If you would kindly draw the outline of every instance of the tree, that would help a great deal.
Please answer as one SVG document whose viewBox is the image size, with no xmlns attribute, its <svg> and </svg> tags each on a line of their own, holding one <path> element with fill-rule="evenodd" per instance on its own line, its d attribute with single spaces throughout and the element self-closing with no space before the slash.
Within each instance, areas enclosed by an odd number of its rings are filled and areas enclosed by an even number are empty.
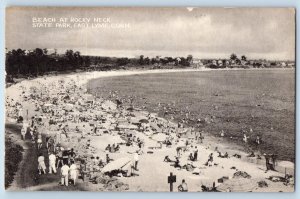
<svg viewBox="0 0 300 199">
<path fill-rule="evenodd" d="M 187 59 L 187 63 L 188 62 L 191 64 L 193 60 L 193 56 L 192 55 L 188 55 L 186 61 Z"/>
<path fill-rule="evenodd" d="M 46 55 L 47 55 L 48 51 L 48 49 L 46 48 L 43 49 L 43 54 Z"/>
<path fill-rule="evenodd" d="M 88 67 L 91 65 L 91 60 L 89 56 L 84 56 L 83 59 L 83 66 L 87 68 Z"/>
<path fill-rule="evenodd" d="M 74 54 L 73 50 L 66 50 L 65 54 L 66 58 L 70 61 L 73 60 L 74 56 Z"/>
<path fill-rule="evenodd" d="M 44 52 L 41 48 L 37 48 L 35 49 L 34 49 L 32 53 L 34 66 L 35 66 L 35 74 L 36 76 L 40 74 L 38 73 L 44 73 L 46 69 L 45 62 L 45 58 L 44 60 L 45 56 Z"/>
<path fill-rule="evenodd" d="M 149 57 L 147 57 L 144 59 L 144 63 L 148 65 L 150 65 L 150 61 Z"/>
<path fill-rule="evenodd" d="M 230 60 L 236 60 L 237 59 L 237 55 L 233 53 L 230 55 Z"/>
<path fill-rule="evenodd" d="M 130 64 L 130 60 L 127 58 L 121 58 L 117 59 L 117 65 L 120 66 L 124 66 L 128 64 L 129 62 Z"/>
<path fill-rule="evenodd" d="M 242 55 L 241 58 L 242 61 L 247 61 L 247 59 L 245 55 Z"/>
<path fill-rule="evenodd" d="M 76 51 L 73 56 L 74 56 L 74 60 L 75 64 L 73 67 L 75 69 L 80 68 L 78 67 L 82 66 L 83 60 L 79 51 Z"/>
<path fill-rule="evenodd" d="M 140 65 L 144 65 L 144 55 L 140 55 L 139 63 Z"/>
</svg>

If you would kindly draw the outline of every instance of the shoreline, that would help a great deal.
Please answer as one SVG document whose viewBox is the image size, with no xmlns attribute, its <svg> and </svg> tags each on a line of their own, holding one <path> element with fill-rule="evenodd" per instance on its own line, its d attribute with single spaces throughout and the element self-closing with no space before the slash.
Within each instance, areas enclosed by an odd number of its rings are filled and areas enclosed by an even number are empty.
<svg viewBox="0 0 300 199">
<path fill-rule="evenodd" d="M 100 78 L 120 76 L 124 76 L 142 74 L 148 74 L 178 72 L 195 72 L 212 71 L 216 69 L 203 70 L 195 69 L 176 70 L 172 69 L 168 69 L 166 70 L 153 70 L 147 71 L 143 70 L 135 71 L 110 71 L 106 72 L 102 71 L 98 71 L 79 73 L 66 74 L 55 76 L 45 77 L 41 77 L 31 80 L 23 80 L 26 81 L 21 84 L 21 85 L 27 87 L 31 85 L 37 85 L 42 82 L 46 83 L 44 84 L 50 83 L 55 80 L 62 79 L 65 81 L 73 80 L 80 86 L 86 87 L 89 81 Z M 19 92 L 12 93 L 11 90 L 19 90 L 13 88 L 18 86 L 19 88 L 20 84 L 15 84 L 11 87 L 7 88 L 6 92 L 6 96 L 10 95 L 11 98 L 13 93 L 15 96 L 17 100 Z M 215 145 L 220 146 L 221 144 L 217 137 L 210 135 L 210 136 L 205 138 L 210 141 L 209 142 Z M 222 144 L 224 148 L 228 148 L 230 145 L 232 148 L 232 143 L 226 143 L 222 140 Z M 234 150 L 235 151 L 241 154 L 247 154 L 242 150 L 240 150 L 239 146 L 235 146 L 239 148 Z M 243 160 L 241 160 L 245 162 L 245 165 L 252 164 L 250 165 L 255 164 L 248 161 Z M 218 70 L 221 71 L 227 71 L 232 70 L 230 69 L 228 70 Z M 240 69 L 233 69 L 236 70 L 242 70 Z M 244 70 L 250 70 L 248 69 L 241 69 Z M 257 69 L 260 70 L 266 70 L 264 69 Z M 210 147 L 214 148 L 213 146 Z"/>
<path fill-rule="evenodd" d="M 246 68 L 248 69 L 240 68 L 221 68 L 217 69 L 205 68 L 182 68 L 176 69 L 152 69 L 151 70 L 145 69 L 134 69 L 122 70 L 100 71 L 82 71 L 78 72 L 74 71 L 65 73 L 59 73 L 55 75 L 53 74 L 49 74 L 36 77 L 31 79 L 21 78 L 18 82 L 14 83 L 10 83 L 11 85 L 5 88 L 18 84 L 24 81 L 31 81 L 39 79 L 55 77 L 63 76 L 78 75 L 82 75 L 93 74 L 93 76 L 97 76 L 90 79 L 99 78 L 119 76 L 123 76 L 141 74 L 152 74 L 161 73 L 192 72 L 196 72 L 217 71 L 253 71 L 261 70 L 265 71 L 271 70 L 269 71 L 276 70 L 295 70 L 295 68 Z M 100 73 L 102 74 L 98 77 L 99 72 Z M 122 74 L 117 74 L 120 73 Z M 7 82 L 6 85 L 7 86 Z"/>
<path fill-rule="evenodd" d="M 197 72 L 220 71 L 235 71 L 268 70 L 274 70 L 273 68 L 255 68 L 245 69 L 239 68 L 235 68 L 215 69 L 206 68 L 202 69 L 165 69 L 143 70 L 127 70 L 119 71 L 121 70 L 111 71 L 100 71 L 82 72 L 78 72 L 80 73 L 75 72 L 68 74 L 51 75 L 49 76 L 44 77 L 44 76 L 28 80 L 23 80 L 27 82 L 37 82 L 41 81 L 46 78 L 54 78 L 54 79 L 63 77 L 68 78 L 75 79 L 79 85 L 85 87 L 87 90 L 87 84 L 93 80 L 100 78 L 104 78 L 124 76 L 139 75 L 153 74 L 166 73 L 189 72 Z M 234 144 L 235 147 L 239 148 L 239 151 L 244 153 L 247 154 L 243 146 L 234 143 L 230 143 L 229 140 L 226 140 L 226 145 L 228 146 L 232 146 L 232 144 Z M 215 142 L 220 138 L 213 135 L 207 134 L 206 136 L 213 138 L 214 142 Z M 295 68 L 275 68 L 275 70 L 291 70 L 295 70 Z M 23 82 L 23 81 L 22 81 L 15 84 L 11 86 L 13 86 Z M 287 161 L 285 160 L 278 160 L 281 161 Z M 7 87 L 6 90 L 8 89 Z M 7 96 L 7 91 L 6 94 Z M 240 150 L 243 149 L 242 151 Z"/>
</svg>

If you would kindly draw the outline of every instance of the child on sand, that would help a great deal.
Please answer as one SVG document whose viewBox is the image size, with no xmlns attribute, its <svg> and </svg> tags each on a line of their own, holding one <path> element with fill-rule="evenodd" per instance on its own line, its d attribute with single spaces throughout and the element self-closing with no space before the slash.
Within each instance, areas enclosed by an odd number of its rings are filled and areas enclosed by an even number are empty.
<svg viewBox="0 0 300 199">
<path fill-rule="evenodd" d="M 188 192 L 188 188 L 187 184 L 183 178 L 182 182 L 178 187 L 178 191 L 181 192 Z"/>
</svg>

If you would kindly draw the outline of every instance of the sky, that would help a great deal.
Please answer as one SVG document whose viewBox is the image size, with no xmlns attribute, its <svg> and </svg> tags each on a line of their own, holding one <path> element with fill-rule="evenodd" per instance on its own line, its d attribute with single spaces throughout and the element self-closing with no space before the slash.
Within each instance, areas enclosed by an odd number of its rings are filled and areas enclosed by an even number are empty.
<svg viewBox="0 0 300 199">
<path fill-rule="evenodd" d="M 25 49 L 43 48 L 56 49 L 60 53 L 64 53 L 66 49 L 79 50 L 81 54 L 118 57 L 137 57 L 141 55 L 152 57 L 157 56 L 170 56 L 174 57 L 192 55 L 196 58 L 228 58 L 233 52 L 239 56 L 244 55 L 249 59 L 290 60 L 295 60 L 295 11 L 291 8 L 171 8 L 86 8 L 31 7 L 23 8 L 9 7 L 6 11 L 6 46 L 8 50 L 20 48 Z M 56 18 L 51 27 L 32 27 L 42 24 L 33 19 Z M 86 28 L 86 23 L 81 23 L 71 22 L 72 19 L 82 19 L 84 18 L 90 19 Z M 70 28 L 55 27 L 64 23 L 59 18 L 67 18 L 66 23 L 70 23 Z M 101 18 L 105 20 L 98 23 L 93 18 Z"/>
</svg>

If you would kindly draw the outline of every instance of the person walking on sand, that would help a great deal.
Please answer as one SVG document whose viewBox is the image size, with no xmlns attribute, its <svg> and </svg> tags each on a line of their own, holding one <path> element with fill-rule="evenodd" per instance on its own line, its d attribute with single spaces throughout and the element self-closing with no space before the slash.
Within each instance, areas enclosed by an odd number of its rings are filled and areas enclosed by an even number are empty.
<svg viewBox="0 0 300 199">
<path fill-rule="evenodd" d="M 201 131 L 199 136 L 200 144 L 204 143 L 203 142 L 204 136 L 202 134 L 203 131 Z"/>
<path fill-rule="evenodd" d="M 139 155 L 137 150 L 134 154 L 134 158 L 133 156 L 134 160 L 134 168 L 137 172 L 138 170 L 137 165 L 138 167 Z"/>
<path fill-rule="evenodd" d="M 61 185 L 63 186 L 65 186 L 63 185 L 68 186 L 69 168 L 70 169 L 68 165 L 66 164 L 64 164 L 61 169 Z"/>
<path fill-rule="evenodd" d="M 50 152 L 49 159 L 49 172 L 51 175 L 53 170 L 54 174 L 57 172 L 56 169 L 56 164 L 55 166 L 56 160 L 56 156 L 52 153 L 54 152 Z"/>
<path fill-rule="evenodd" d="M 42 170 L 45 175 L 46 173 L 46 166 L 44 161 L 45 159 L 43 155 L 41 154 L 39 154 L 38 161 L 38 167 L 39 175 L 43 174 L 42 173 Z"/>
<path fill-rule="evenodd" d="M 198 155 L 198 150 L 196 145 L 195 148 L 193 157 L 193 161 L 197 161 Z"/>
</svg>

